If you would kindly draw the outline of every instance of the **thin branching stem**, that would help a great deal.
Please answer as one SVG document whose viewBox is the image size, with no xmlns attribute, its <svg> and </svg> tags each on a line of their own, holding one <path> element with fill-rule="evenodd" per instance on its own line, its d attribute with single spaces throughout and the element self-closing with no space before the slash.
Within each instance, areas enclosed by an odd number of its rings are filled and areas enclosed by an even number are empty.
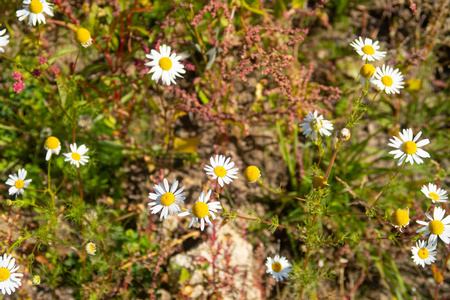
<svg viewBox="0 0 450 300">
<path fill-rule="evenodd" d="M 402 165 L 398 170 L 391 178 L 387 184 L 385 186 L 381 193 L 379 193 L 373 204 L 369 207 L 368 211 L 369 213 L 376 204 L 386 190 L 394 180 L 396 177 L 400 172 L 402 170 L 406 163 L 406 158 Z"/>
</svg>

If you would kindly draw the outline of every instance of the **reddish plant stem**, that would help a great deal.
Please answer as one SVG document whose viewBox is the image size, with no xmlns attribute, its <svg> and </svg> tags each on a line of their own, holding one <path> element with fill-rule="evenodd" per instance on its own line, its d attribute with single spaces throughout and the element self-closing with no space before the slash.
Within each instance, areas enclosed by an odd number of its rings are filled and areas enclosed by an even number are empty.
<svg viewBox="0 0 450 300">
<path fill-rule="evenodd" d="M 78 26 L 79 26 L 80 22 L 75 18 L 70 15 L 64 8 L 60 3 L 59 5 L 58 5 L 62 12 L 74 23 Z"/>
<path fill-rule="evenodd" d="M 343 141 L 339 140 L 334 151 L 329 165 L 324 178 L 324 181 L 327 182 L 331 173 L 332 168 L 337 155 L 337 153 L 339 149 L 342 142 Z"/>
</svg>

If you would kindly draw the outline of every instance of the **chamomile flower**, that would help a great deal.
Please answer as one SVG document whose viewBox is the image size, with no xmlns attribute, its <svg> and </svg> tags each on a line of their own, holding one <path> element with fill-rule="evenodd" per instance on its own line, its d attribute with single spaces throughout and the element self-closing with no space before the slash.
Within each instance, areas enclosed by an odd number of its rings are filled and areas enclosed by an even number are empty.
<svg viewBox="0 0 450 300">
<path fill-rule="evenodd" d="M 425 241 L 418 240 L 415 244 L 417 245 L 412 247 L 412 252 L 413 256 L 411 257 L 416 264 L 421 265 L 425 268 L 425 264 L 428 265 L 432 264 L 436 259 L 436 255 L 437 251 L 435 251 L 436 247 L 437 244 L 432 244 L 428 243 Z"/>
<path fill-rule="evenodd" d="M 9 179 L 6 182 L 6 184 L 11 186 L 9 189 L 9 195 L 13 195 L 17 196 L 24 193 L 24 189 L 27 188 L 32 180 L 30 179 L 25 179 L 28 172 L 24 169 L 19 169 L 17 175 L 16 174 L 12 175 L 9 175 Z"/>
<path fill-rule="evenodd" d="M 426 185 L 422 186 L 422 190 L 421 188 L 422 193 L 424 193 L 427 198 L 432 199 L 432 203 L 439 202 L 446 202 L 448 198 L 446 190 L 439 188 L 435 185 L 431 183 L 429 183 L 428 188 Z"/>
<path fill-rule="evenodd" d="M 415 231 L 418 233 L 423 232 L 424 235 L 430 235 L 428 242 L 430 244 L 437 243 L 438 237 L 446 244 L 450 244 L 450 215 L 444 218 L 445 210 L 439 207 L 435 207 L 434 211 L 433 218 L 426 212 L 426 215 L 431 221 L 427 223 L 426 221 L 417 221 L 417 223 L 427 226 Z"/>
<path fill-rule="evenodd" d="M 0 53 L 4 53 L 4 49 L 2 47 L 6 46 L 9 42 L 9 35 L 3 35 L 6 33 L 6 29 L 4 29 L 0 31 Z"/>
<path fill-rule="evenodd" d="M 32 277 L 32 281 L 33 285 L 39 285 L 41 283 L 41 279 L 39 275 L 35 275 Z"/>
<path fill-rule="evenodd" d="M 360 79 L 361 83 L 366 84 L 367 80 L 369 80 L 369 84 L 371 84 L 373 81 L 374 80 L 375 68 L 372 64 L 365 64 L 361 67 L 360 72 Z"/>
<path fill-rule="evenodd" d="M 201 193 L 198 200 L 194 204 L 192 208 L 189 212 L 184 212 L 177 215 L 180 216 L 187 216 L 192 214 L 191 220 L 189 224 L 189 229 L 193 225 L 198 226 L 200 221 L 200 227 L 203 232 L 205 226 L 205 222 L 212 226 L 213 225 L 209 218 L 209 214 L 213 220 L 217 217 L 213 214 L 218 212 L 218 210 L 222 209 L 220 202 L 216 201 L 207 203 L 211 195 L 212 190 L 209 190 L 207 194 L 203 191 Z"/>
<path fill-rule="evenodd" d="M 291 270 L 292 265 L 291 265 L 285 257 L 281 257 L 277 254 L 273 260 L 270 256 L 267 258 L 266 267 L 269 269 L 265 272 L 271 274 L 275 278 L 277 282 L 289 277 L 289 274 L 288 274 Z"/>
<path fill-rule="evenodd" d="M 172 215 L 179 212 L 181 210 L 178 204 L 184 203 L 185 197 L 184 198 L 185 193 L 183 191 L 185 187 L 184 186 L 177 190 L 178 186 L 178 181 L 174 180 L 171 186 L 169 187 L 168 179 L 164 178 L 164 185 L 161 183 L 153 186 L 155 193 L 149 193 L 149 198 L 156 201 L 149 203 L 150 209 L 152 214 L 156 214 L 161 212 L 160 218 L 167 218 L 169 212 Z"/>
<path fill-rule="evenodd" d="M 146 55 L 147 58 L 153 60 L 145 64 L 145 65 L 152 67 L 148 73 L 154 73 L 152 76 L 152 80 L 155 80 L 157 84 L 160 78 L 162 78 L 162 83 L 168 85 L 172 84 L 170 83 L 176 84 L 175 80 L 177 76 L 180 77 L 184 77 L 180 75 L 185 73 L 184 67 L 179 61 L 183 58 L 179 54 L 178 56 L 174 53 L 170 54 L 171 48 L 166 45 L 161 45 L 159 53 L 155 50 L 151 50 L 151 54 Z"/>
<path fill-rule="evenodd" d="M 91 242 L 89 242 L 86 246 L 86 252 L 90 255 L 95 255 L 97 249 L 96 244 L 95 244 Z"/>
<path fill-rule="evenodd" d="M 313 112 L 315 113 L 309 112 L 307 116 L 303 121 L 305 121 L 299 125 L 302 129 L 302 133 L 307 137 L 311 136 L 312 139 L 315 140 L 318 138 L 318 133 L 322 136 L 331 136 L 331 130 L 333 130 L 333 125 L 329 120 L 324 120 L 322 115 L 318 115 L 317 109 Z"/>
<path fill-rule="evenodd" d="M 214 159 L 213 157 L 210 158 L 211 166 L 207 165 L 204 169 L 207 175 L 211 175 L 213 180 L 217 179 L 220 186 L 222 187 L 226 184 L 230 184 L 234 179 L 239 178 L 236 176 L 238 169 L 232 167 L 236 164 L 230 161 L 231 157 L 226 159 L 224 155 L 216 155 Z"/>
<path fill-rule="evenodd" d="M 64 161 L 69 161 L 70 163 L 76 165 L 78 169 L 80 165 L 85 165 L 88 161 L 89 156 L 83 155 L 89 150 L 85 145 L 81 145 L 78 149 L 76 143 L 72 144 L 70 144 L 70 148 L 71 152 L 70 153 L 66 153 L 62 154 L 66 157 Z"/>
<path fill-rule="evenodd" d="M 427 145 L 430 143 L 429 139 L 425 139 L 417 142 L 423 132 L 419 132 L 413 139 L 413 132 L 411 128 L 407 129 L 404 129 L 403 132 L 399 132 L 400 139 L 394 135 L 393 139 L 390 139 L 390 143 L 388 145 L 398 149 L 389 152 L 389 154 L 395 154 L 394 159 L 400 158 L 398 165 L 402 164 L 405 160 L 412 165 L 416 162 L 418 164 L 424 163 L 423 162 L 422 158 L 428 158 L 430 157 L 429 153 L 419 148 L 420 147 Z"/>
<path fill-rule="evenodd" d="M 18 270 L 19 266 L 15 266 L 15 260 L 12 256 L 5 253 L 2 258 L 0 255 L 0 290 L 4 295 L 6 294 L 11 295 L 17 287 L 21 286 L 21 281 L 20 277 L 23 277 L 23 274 L 14 272 Z"/>
<path fill-rule="evenodd" d="M 391 219 L 391 224 L 396 228 L 400 228 L 400 232 L 402 229 L 402 227 L 406 227 L 410 223 L 409 212 L 409 208 L 407 207 L 404 209 L 398 209 L 392 214 Z"/>
<path fill-rule="evenodd" d="M 49 3 L 45 0 L 23 0 L 23 9 L 16 11 L 16 15 L 19 19 L 21 21 L 29 17 L 28 21 L 28 25 L 36 26 L 36 23 L 41 24 L 41 23 L 46 24 L 45 18 L 43 12 L 50 16 L 53 16 L 53 10 L 52 5 L 54 4 Z"/>
<path fill-rule="evenodd" d="M 386 53 L 386 52 L 379 51 L 377 50 L 381 47 L 378 45 L 378 41 L 374 42 L 370 39 L 365 37 L 364 42 L 361 36 L 358 40 L 357 38 L 354 42 L 350 43 L 350 47 L 351 45 L 357 53 L 362 56 L 362 60 L 372 61 L 379 60 L 385 57 Z"/>
<path fill-rule="evenodd" d="M 388 94 L 400 93 L 399 89 L 404 88 L 403 76 L 399 70 L 400 69 L 394 69 L 389 66 L 383 65 L 382 68 L 377 67 L 374 75 L 373 84 L 377 85 L 380 90 L 384 90 Z"/>
<path fill-rule="evenodd" d="M 86 29 L 81 27 L 77 29 L 76 34 L 76 40 L 84 47 L 89 47 L 91 44 L 92 46 L 92 40 L 93 42 L 90 32 Z"/>
<path fill-rule="evenodd" d="M 58 155 L 61 149 L 61 144 L 58 138 L 54 137 L 55 136 L 51 136 L 47 138 L 45 142 L 44 147 L 47 151 L 46 157 L 46 161 L 48 161 L 53 153 L 57 155 Z"/>
</svg>

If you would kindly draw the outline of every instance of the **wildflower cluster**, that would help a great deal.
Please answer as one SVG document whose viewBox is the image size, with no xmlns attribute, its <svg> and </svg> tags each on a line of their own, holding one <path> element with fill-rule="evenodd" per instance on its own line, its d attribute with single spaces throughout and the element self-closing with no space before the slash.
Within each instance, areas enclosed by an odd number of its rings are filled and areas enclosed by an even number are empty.
<svg viewBox="0 0 450 300">
<path fill-rule="evenodd" d="M 213 226 L 212 220 L 216 220 L 218 212 L 224 208 L 219 201 L 209 201 L 219 195 L 219 193 L 212 197 L 212 191 L 210 188 L 208 192 L 202 191 L 199 197 L 195 202 L 190 210 L 180 207 L 184 203 L 186 191 L 184 186 L 179 188 L 179 182 L 175 179 L 171 185 L 165 177 L 162 182 L 153 186 L 155 193 L 149 193 L 149 198 L 154 201 L 149 203 L 151 214 L 160 214 L 160 219 L 165 219 L 169 215 L 177 214 L 179 217 L 192 216 L 188 226 L 190 228 L 194 225 L 203 231 L 206 225 Z M 221 191 L 219 187 L 223 188 L 233 182 L 233 179 L 237 179 L 237 173 L 240 168 L 233 168 L 235 164 L 230 157 L 226 158 L 223 154 L 210 157 L 210 165 L 205 166 L 206 175 L 212 176 L 212 180 L 216 181 L 217 192 Z M 267 258 L 267 272 L 273 275 L 277 282 L 287 278 L 291 266 L 285 258 L 277 255 L 275 259 Z M 245 180 L 251 183 L 256 182 L 260 176 L 260 170 L 255 166 L 250 166 L 245 169 L 244 176 Z M 180 213 L 181 209 L 185 211 Z"/>
<path fill-rule="evenodd" d="M 128 270 L 126 280 L 106 289 L 115 298 L 114 292 L 127 289 L 137 261 L 157 257 L 156 268 L 146 267 L 152 274 L 151 292 L 157 296 L 156 279 L 164 259 L 175 251 L 175 246 L 199 232 L 194 230 L 168 245 L 149 245 L 147 255 L 140 245 L 148 244 L 148 239 L 136 238 L 130 228 L 117 245 L 130 253 L 130 258 L 107 256 L 108 245 L 101 237 L 109 230 L 121 235 L 123 228 L 110 226 L 110 219 L 96 228 L 94 213 L 86 213 L 80 167 L 92 163 L 92 154 L 86 146 L 75 143 L 78 129 L 82 129 L 84 137 L 108 142 L 119 149 L 120 155 L 143 155 L 150 173 L 155 168 L 149 161 L 163 152 L 168 157 L 189 153 L 189 162 L 195 163 L 198 158 L 196 150 L 179 149 L 177 142 L 198 139 L 174 137 L 173 125 L 185 117 L 191 122 L 194 117 L 219 125 L 220 131 L 228 141 L 227 125 L 235 126 L 250 138 L 248 125 L 261 121 L 261 116 L 277 129 L 278 145 L 288 169 L 292 190 L 284 194 L 281 183 L 275 190 L 263 184 L 264 174 L 256 165 L 247 166 L 241 176 L 249 183 L 255 183 L 269 193 L 277 195 L 282 204 L 278 212 L 270 211 L 270 221 L 260 219 L 252 209 L 253 218 L 244 217 L 237 211 L 227 210 L 221 195 L 231 185 L 236 185 L 243 167 L 239 162 L 221 154 L 213 155 L 202 168 L 208 180 L 194 199 L 189 199 L 193 192 L 182 185 L 183 180 L 149 176 L 154 190 L 144 187 L 148 199 L 149 216 L 159 214 L 159 219 L 167 224 L 173 218 L 179 224 L 200 229 L 203 237 L 212 232 L 211 240 L 215 241 L 215 230 L 219 225 L 238 218 L 269 225 L 272 233 L 279 227 L 296 233 L 288 236 L 293 245 L 298 239 L 302 244 L 301 253 L 294 253 L 303 261 L 290 263 L 286 257 L 275 254 L 265 259 L 266 272 L 275 279 L 280 300 L 279 282 L 291 277 L 293 286 L 299 286 L 300 300 L 306 288 L 322 274 L 315 265 L 311 273 L 311 260 L 319 246 L 358 242 L 360 237 L 341 230 L 320 232 L 321 218 L 331 215 L 369 219 L 375 217 L 382 223 L 377 204 L 386 190 L 407 164 L 423 164 L 432 156 L 424 149 L 431 141 L 422 137 L 422 130 L 414 135 L 413 128 L 395 129 L 387 146 L 394 148 L 389 152 L 400 166 L 370 206 L 363 201 L 357 202 L 366 212 L 331 212 L 334 203 L 325 198 L 333 192 L 333 179 L 340 181 L 355 199 L 366 188 L 362 183 L 358 192 L 351 190 L 353 185 L 332 174 L 338 153 L 351 138 L 353 128 L 382 91 L 388 95 L 400 94 L 406 83 L 399 69 L 379 62 L 387 56 L 378 41 L 360 37 L 350 44 L 364 62 L 359 71 L 361 91 L 345 127 L 337 128 L 340 118 L 332 119 L 332 100 L 338 100 L 342 92 L 337 88 L 311 84 L 312 67 L 303 66 L 293 75 L 288 74 L 297 67 L 298 53 L 294 56 L 283 53 L 290 47 L 298 48 L 308 30 L 279 28 L 275 25 L 249 26 L 243 16 L 237 21 L 243 41 L 231 37 L 235 30 L 233 20 L 235 13 L 249 7 L 258 14 L 265 15 L 266 11 L 245 4 L 228 5 L 213 0 L 197 16 L 180 14 L 190 22 L 191 39 L 181 39 L 175 32 L 172 40 L 163 40 L 164 30 L 175 24 L 168 18 L 161 25 L 161 32 L 151 32 L 144 26 L 131 25 L 138 18 L 134 14 L 159 8 L 157 4 L 147 9 L 140 1 L 128 10 L 118 11 L 100 10 L 110 18 L 121 17 L 108 27 L 93 27 L 93 21 L 85 28 L 61 6 L 61 1 L 23 0 L 21 9 L 16 12 L 17 18 L 33 27 L 40 44 L 42 24 L 65 27 L 72 32 L 71 41 L 76 41 L 78 54 L 68 68 L 70 75 L 63 74 L 53 63 L 57 57 L 41 51 L 34 59 L 37 68 L 24 66 L 19 59 L 13 60 L 15 69 L 13 91 L 20 94 L 27 78 L 27 91 L 38 81 L 50 100 L 42 101 L 51 113 L 54 107 L 65 118 L 61 124 L 73 135 L 72 144 L 47 133 L 39 145 L 41 165 L 49 166 L 44 190 L 35 190 L 37 172 L 29 167 L 19 169 L 6 180 L 9 194 L 15 198 L 6 204 L 20 207 L 23 202 L 42 214 L 39 218 L 47 223 L 29 234 L 25 227 L 16 242 L 9 238 L 10 247 L 0 260 L 0 292 L 11 295 L 22 283 L 16 260 L 9 253 L 27 239 L 32 238 L 37 242 L 29 259 L 29 267 L 34 259 L 35 250 L 55 242 L 70 246 L 79 257 L 65 266 L 80 266 L 80 274 L 76 274 L 86 291 L 101 288 L 101 280 L 94 280 L 87 285 L 86 259 L 96 263 L 104 259 L 109 266 L 98 266 L 99 273 L 109 267 L 107 279 L 116 279 Z M 413 262 L 424 267 L 437 261 L 439 243 L 450 244 L 450 217 L 446 210 L 447 193 L 437 182 L 421 186 L 421 191 L 429 203 L 425 221 L 416 221 L 422 227 L 415 232 L 428 237 L 411 246 Z M 140 108 L 144 98 L 164 125 L 158 127 L 159 132 L 165 131 L 164 147 L 144 147 L 133 139 L 141 132 L 131 130 L 134 121 L 142 121 L 132 113 Z M 77 62 L 85 63 L 80 53 L 98 50 L 109 73 L 96 83 L 87 77 L 98 66 L 87 66 L 83 75 L 77 72 Z M 396 232 L 389 239 L 409 233 L 410 217 L 416 212 L 405 205 L 393 211 L 390 221 Z M 55 229 L 62 217 L 80 226 L 81 234 L 74 244 L 58 237 Z M 254 96 L 246 90 L 237 101 L 229 94 L 233 86 L 225 80 L 234 76 L 255 89 Z M 56 195 L 75 169 L 80 196 L 73 195 L 73 183 L 68 184 L 69 197 L 60 197 L 63 204 L 55 206 Z M 116 208 L 112 193 L 117 187 L 111 183 L 110 189 L 95 193 L 95 204 L 104 203 L 112 210 Z M 59 167 L 64 166 L 64 176 L 56 188 L 51 179 L 51 165 L 63 148 L 68 149 L 56 162 Z M 199 35 L 198 27 L 203 16 L 209 14 L 220 17 L 209 25 L 207 39 Z M 125 206 L 130 210 L 123 216 L 113 215 L 115 221 L 142 215 L 142 204 Z M 88 132 L 95 122 L 107 127 L 111 134 L 96 135 Z M 0 53 L 4 53 L 10 41 L 5 29 L 0 31 Z M 260 47 L 263 34 L 277 36 L 273 47 Z M 237 51 L 241 59 L 236 67 L 227 59 L 226 53 Z M 50 196 L 51 201 L 22 198 L 26 190 L 27 196 L 39 193 Z M 243 116 L 238 115 L 230 102 L 245 102 L 245 94 L 252 101 L 239 107 Z M 71 21 L 45 20 L 57 14 L 60 9 Z M 370 105 L 362 104 L 371 87 L 376 92 Z M 29 281 L 38 286 L 42 279 L 30 269 Z M 103 185 L 109 180 L 97 177 L 89 183 L 89 193 L 100 180 Z M 44 69 L 53 70 L 54 90 L 47 89 L 51 84 Z M 150 234 L 155 228 L 151 218 L 144 218 L 149 231 L 139 230 Z M 261 70 L 262 79 L 248 80 L 247 75 Z M 91 118 L 85 111 L 101 111 L 97 119 Z M 182 49 L 196 38 L 190 54 Z M 310 142 L 318 148 L 318 153 L 308 154 Z M 304 180 L 304 169 L 311 169 L 314 175 Z M 302 146 L 306 149 L 310 165 L 304 163 Z M 329 160 L 325 158 L 326 148 L 334 145 Z M 286 44 L 278 37 L 284 34 L 291 38 Z M 134 79 L 128 74 L 134 67 L 138 70 Z M 122 266 L 113 271 L 111 265 L 119 261 Z M 189 7 L 183 1 L 174 11 Z M 137 48 L 143 53 L 140 60 L 134 53 Z M 295 205 L 295 211 L 287 210 L 285 205 Z M 126 64 L 128 58 L 136 63 L 131 67 Z M 59 90 L 60 101 L 51 94 Z M 99 104 L 91 98 L 95 90 Z M 183 292 L 183 298 L 195 297 Z M 209 280 L 215 286 L 221 281 Z M 100 30 L 109 32 L 100 37 Z M 129 95 L 122 92 L 131 87 Z M 212 263 L 213 275 L 217 266 Z M 185 276 L 183 268 L 180 284 Z M 242 140 L 241 148 L 248 145 Z M 152 47 L 146 45 L 154 39 Z M 303 194 L 305 186 L 310 192 Z M 336 128 L 335 139 L 331 138 Z M 247 115 L 247 108 L 253 106 Z"/>
<path fill-rule="evenodd" d="M 379 50 L 378 42 L 373 43 L 372 40 L 367 38 L 364 41 L 361 37 L 350 44 L 366 62 L 360 71 L 361 78 L 368 83 L 372 83 L 377 86 L 380 90 L 384 90 L 387 94 L 400 93 L 399 89 L 404 86 L 403 76 L 398 69 L 394 70 L 392 67 L 384 65 L 380 68 L 367 63 L 367 62 L 379 60 L 385 57 L 386 53 Z M 436 252 L 438 237 L 446 244 L 450 244 L 450 216 L 445 217 L 445 209 L 435 206 L 433 218 L 430 214 L 426 213 L 429 222 L 419 220 L 417 223 L 426 226 L 416 231 L 425 235 L 430 235 L 428 241 L 417 241 L 415 246 L 412 247 L 412 257 L 415 263 L 424 266 L 433 263 L 436 259 L 437 250 Z M 394 159 L 399 159 L 399 164 L 402 168 L 408 161 L 411 165 L 424 163 L 423 158 L 431 158 L 430 154 L 421 148 L 431 143 L 428 139 L 419 140 L 422 135 L 421 131 L 414 136 L 412 128 L 408 128 L 399 133 L 399 137 L 395 136 L 391 139 L 388 145 L 396 149 L 388 153 L 394 155 Z M 410 224 L 409 211 L 408 206 L 404 209 L 398 209 L 391 215 L 391 224 L 400 230 Z M 439 202 L 445 202 L 447 198 L 445 190 L 437 189 L 436 185 L 430 183 L 428 187 L 424 185 L 422 191 L 428 199 L 432 199 L 432 203 Z M 375 201 L 371 208 L 375 205 Z"/>
<path fill-rule="evenodd" d="M 388 94 L 400 93 L 399 89 L 403 88 L 404 83 L 403 80 L 403 76 L 399 70 L 383 64 L 381 68 L 368 63 L 382 59 L 386 56 L 386 52 L 379 51 L 380 47 L 378 41 L 374 42 L 369 38 L 362 39 L 362 37 L 360 37 L 350 44 L 366 63 L 360 69 L 361 82 L 376 85 L 380 90 L 384 90 Z"/>
</svg>

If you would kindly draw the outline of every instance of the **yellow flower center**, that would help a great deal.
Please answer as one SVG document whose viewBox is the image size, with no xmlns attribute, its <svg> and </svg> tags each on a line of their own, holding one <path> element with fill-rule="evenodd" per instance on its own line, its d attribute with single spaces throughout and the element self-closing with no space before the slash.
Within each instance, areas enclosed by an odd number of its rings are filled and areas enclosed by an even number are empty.
<svg viewBox="0 0 450 300">
<path fill-rule="evenodd" d="M 315 131 L 316 131 L 320 130 L 323 126 L 323 124 L 321 120 L 317 119 L 313 119 L 310 123 L 310 127 Z"/>
<path fill-rule="evenodd" d="M 164 194 L 163 194 L 160 201 L 163 206 L 169 206 L 175 201 L 175 197 L 173 193 L 168 192 Z"/>
<path fill-rule="evenodd" d="M 172 62 L 170 58 L 168 57 L 162 57 L 159 61 L 159 65 L 163 70 L 168 71 L 172 68 Z"/>
<path fill-rule="evenodd" d="M 80 154 L 79 154 L 75 152 L 73 153 L 72 154 L 72 159 L 76 161 L 80 161 L 81 157 Z"/>
<path fill-rule="evenodd" d="M 24 186 L 25 185 L 23 180 L 18 179 L 15 183 L 14 186 L 18 189 L 22 189 Z"/>
<path fill-rule="evenodd" d="M 368 45 L 367 45 L 363 47 L 362 50 L 365 54 L 369 55 L 373 55 L 375 52 L 374 48 L 372 46 Z"/>
<path fill-rule="evenodd" d="M 32 279 L 33 284 L 38 285 L 40 284 L 41 280 L 39 275 L 34 275 Z"/>
<path fill-rule="evenodd" d="M 417 152 L 417 146 L 415 142 L 411 141 L 408 141 L 403 143 L 402 148 L 403 152 L 405 152 L 407 154 L 411 155 Z"/>
<path fill-rule="evenodd" d="M 259 179 L 260 175 L 260 170 L 255 166 L 250 166 L 246 168 L 244 172 L 244 176 L 245 180 L 251 183 L 255 182 Z"/>
<path fill-rule="evenodd" d="M 429 253 L 427 249 L 423 248 L 421 248 L 418 252 L 418 256 L 422 259 L 426 259 L 428 257 Z"/>
<path fill-rule="evenodd" d="M 435 201 L 439 199 L 439 195 L 438 195 L 435 193 L 429 193 L 429 197 L 430 197 Z"/>
<path fill-rule="evenodd" d="M 272 265 L 272 267 L 273 271 L 278 273 L 279 272 L 282 270 L 282 265 L 278 262 L 274 262 Z"/>
<path fill-rule="evenodd" d="M 225 177 L 227 173 L 227 172 L 225 168 L 221 166 L 218 166 L 214 169 L 214 173 L 219 177 Z"/>
<path fill-rule="evenodd" d="M 432 234 L 439 235 L 444 231 L 444 226 L 442 222 L 438 220 L 434 220 L 429 223 L 429 229 Z"/>
<path fill-rule="evenodd" d="M 5 268 L 0 268 L 0 282 L 6 281 L 6 280 L 10 278 L 10 273 L 9 269 Z"/>
<path fill-rule="evenodd" d="M 373 65 L 369 64 L 365 64 L 361 67 L 360 72 L 361 76 L 367 79 L 368 78 L 373 77 L 373 76 L 375 72 L 375 67 Z"/>
<path fill-rule="evenodd" d="M 38 0 L 33 0 L 29 5 L 29 9 L 31 13 L 36 14 L 38 14 L 42 12 L 43 10 L 43 4 Z"/>
<path fill-rule="evenodd" d="M 76 33 L 76 39 L 79 43 L 83 44 L 87 43 L 90 39 L 91 37 L 90 33 L 87 29 L 81 28 L 79 28 Z"/>
<path fill-rule="evenodd" d="M 199 202 L 201 201 L 197 202 L 196 202 L 193 207 L 192 210 L 193 215 L 198 218 L 203 218 L 207 216 L 209 212 L 209 208 L 207 204 L 204 202 Z"/>
<path fill-rule="evenodd" d="M 49 149 L 53 150 L 57 149 L 60 144 L 60 140 L 55 137 L 51 136 L 45 140 L 45 146 Z"/>
<path fill-rule="evenodd" d="M 397 209 L 393 214 L 391 218 L 392 225 L 393 224 L 397 226 L 406 226 L 409 222 L 409 209 Z"/>
<path fill-rule="evenodd" d="M 95 244 L 88 244 L 88 252 L 95 252 L 96 251 L 96 247 Z"/>
<path fill-rule="evenodd" d="M 318 175 L 313 177 L 312 184 L 315 189 L 321 189 L 325 187 L 327 183 L 327 180 L 326 182 L 323 176 L 321 176 Z"/>
<path fill-rule="evenodd" d="M 392 86 L 393 82 L 393 79 L 389 76 L 383 76 L 381 80 L 384 85 L 388 87 Z"/>
</svg>

